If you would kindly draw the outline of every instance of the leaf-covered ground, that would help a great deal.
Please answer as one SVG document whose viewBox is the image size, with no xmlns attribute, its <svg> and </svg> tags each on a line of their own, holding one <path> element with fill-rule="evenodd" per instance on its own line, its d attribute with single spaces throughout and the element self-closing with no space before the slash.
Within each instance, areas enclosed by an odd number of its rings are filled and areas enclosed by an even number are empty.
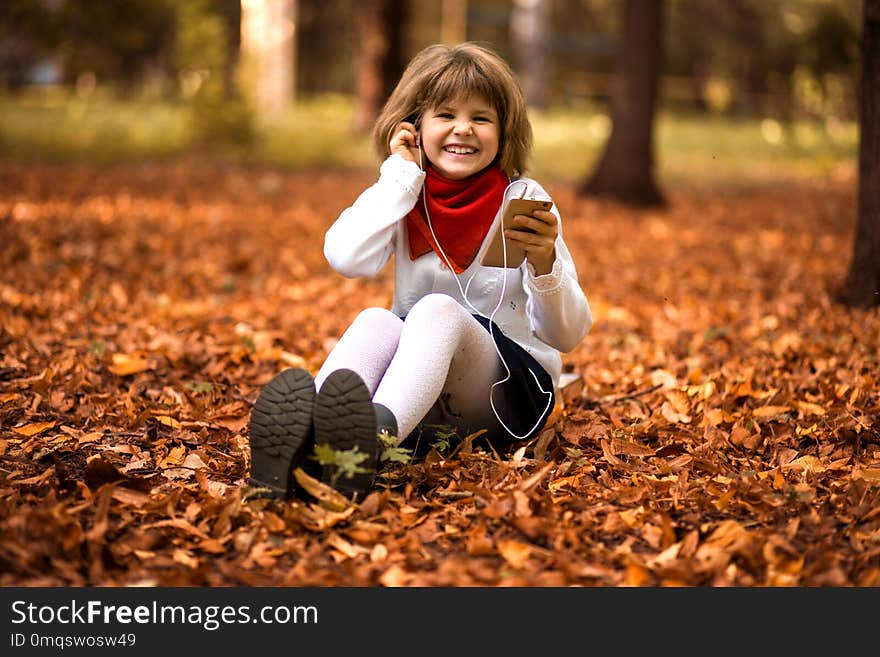
<svg viewBox="0 0 880 657">
<path fill-rule="evenodd" d="M 258 390 L 282 368 L 301 363 L 315 371 L 342 330 L 364 306 L 389 304 L 391 267 L 374 281 L 348 281 L 330 270 L 321 253 L 322 234 L 341 210 L 373 179 L 373 173 L 287 172 L 182 163 L 104 168 L 1 165 L 0 182 L 0 585 L 560 586 L 565 585 L 880 586 L 880 435 L 878 431 L 878 311 L 852 311 L 836 305 L 832 296 L 846 269 L 854 230 L 854 179 L 725 192 L 673 191 L 668 211 L 641 211 L 576 197 L 573 188 L 550 185 L 596 321 L 590 336 L 564 360 L 575 376 L 549 429 L 521 448 L 489 450 L 466 441 L 386 472 L 376 490 L 357 506 L 318 498 L 285 503 L 249 496 L 247 420 Z"/>
</svg>

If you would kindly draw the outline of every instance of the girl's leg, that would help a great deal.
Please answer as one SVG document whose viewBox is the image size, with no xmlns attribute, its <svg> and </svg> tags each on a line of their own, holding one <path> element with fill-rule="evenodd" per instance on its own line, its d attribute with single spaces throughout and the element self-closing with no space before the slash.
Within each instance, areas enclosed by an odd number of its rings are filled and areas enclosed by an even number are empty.
<svg viewBox="0 0 880 657">
<path fill-rule="evenodd" d="M 488 398 L 491 385 L 503 377 L 504 371 L 492 337 L 465 309 L 449 296 L 441 294 L 429 294 L 416 303 L 406 317 L 396 350 L 372 400 L 391 410 L 397 420 L 399 437 L 405 438 L 428 413 L 442 395 L 448 412 L 459 418 L 462 424 L 474 428 L 484 427 L 495 421 Z"/>
<path fill-rule="evenodd" d="M 371 394 L 375 393 L 380 381 L 397 350 L 403 324 L 401 319 L 386 309 L 375 307 L 370 307 L 361 312 L 347 329 L 320 368 L 315 378 L 315 386 L 318 391 L 329 374 L 343 368 L 354 370 L 363 380 Z"/>
</svg>

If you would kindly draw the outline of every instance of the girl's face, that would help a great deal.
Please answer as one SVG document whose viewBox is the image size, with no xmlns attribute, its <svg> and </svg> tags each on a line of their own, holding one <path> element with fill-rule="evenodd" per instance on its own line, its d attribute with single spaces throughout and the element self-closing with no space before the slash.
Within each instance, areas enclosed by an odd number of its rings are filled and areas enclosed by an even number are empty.
<svg viewBox="0 0 880 657">
<path fill-rule="evenodd" d="M 498 153 L 500 137 L 499 119 L 495 110 L 487 101 L 477 94 L 470 94 L 466 99 L 461 97 L 448 100 L 426 111 L 422 118 L 420 129 L 422 147 L 426 156 L 438 173 L 449 179 L 460 180 L 479 172 L 492 163 Z"/>
</svg>

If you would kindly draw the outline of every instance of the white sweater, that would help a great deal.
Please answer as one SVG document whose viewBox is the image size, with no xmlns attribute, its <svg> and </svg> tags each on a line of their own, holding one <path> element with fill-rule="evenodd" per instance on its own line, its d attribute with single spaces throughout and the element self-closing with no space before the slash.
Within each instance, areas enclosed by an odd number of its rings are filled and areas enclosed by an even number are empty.
<svg viewBox="0 0 880 657">
<path fill-rule="evenodd" d="M 470 304 L 464 301 L 455 275 L 433 250 L 414 261 L 410 259 L 405 217 L 415 206 L 426 174 L 414 163 L 393 154 L 382 163 L 378 181 L 362 192 L 352 205 L 344 210 L 325 235 L 324 253 L 331 266 L 342 275 L 351 278 L 376 276 L 394 253 L 395 257 L 395 289 L 391 311 L 400 316 L 405 315 L 419 299 L 430 293 L 443 293 L 455 299 L 471 312 L 492 318 L 505 335 L 519 344 L 552 376 L 554 386 L 558 386 L 562 364 L 560 353 L 573 350 L 586 335 L 593 322 L 588 300 L 579 284 L 573 260 L 563 240 L 561 221 L 555 246 L 556 258 L 550 273 L 538 277 L 527 260 L 517 269 L 480 266 L 477 257 L 458 278 Z M 527 185 L 525 196 L 550 199 L 548 193 L 533 179 L 521 178 Z M 492 316 L 503 287 L 505 296 L 496 313 Z M 514 196 L 522 196 L 521 185 L 516 185 Z M 555 204 L 550 210 L 559 218 Z"/>
</svg>

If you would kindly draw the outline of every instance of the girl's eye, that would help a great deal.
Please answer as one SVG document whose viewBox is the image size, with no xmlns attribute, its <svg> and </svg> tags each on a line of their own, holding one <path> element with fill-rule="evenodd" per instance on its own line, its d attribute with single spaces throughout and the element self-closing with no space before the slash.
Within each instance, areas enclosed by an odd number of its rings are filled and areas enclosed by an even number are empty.
<svg viewBox="0 0 880 657">
<path fill-rule="evenodd" d="M 448 113 L 441 113 L 437 115 L 439 118 L 450 119 L 448 118 L 453 118 L 452 114 Z"/>
<path fill-rule="evenodd" d="M 475 116 L 474 121 L 484 123 L 491 121 L 486 117 L 476 117 Z"/>
</svg>

